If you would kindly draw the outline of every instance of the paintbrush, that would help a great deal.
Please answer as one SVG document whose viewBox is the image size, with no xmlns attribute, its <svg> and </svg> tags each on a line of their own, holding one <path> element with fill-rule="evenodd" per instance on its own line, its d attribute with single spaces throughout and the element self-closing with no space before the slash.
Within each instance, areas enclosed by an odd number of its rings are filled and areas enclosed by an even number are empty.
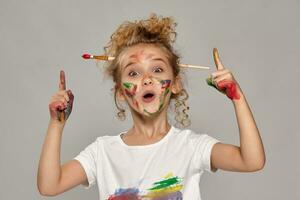
<svg viewBox="0 0 300 200">
<path fill-rule="evenodd" d="M 114 60 L 114 57 L 110 56 L 102 55 L 96 55 L 84 54 L 83 53 L 82 58 L 87 59 L 93 59 L 106 61 L 110 61 Z M 204 66 L 193 65 L 185 64 L 179 64 L 180 67 L 187 68 L 205 69 L 210 69 L 210 67 Z"/>
</svg>

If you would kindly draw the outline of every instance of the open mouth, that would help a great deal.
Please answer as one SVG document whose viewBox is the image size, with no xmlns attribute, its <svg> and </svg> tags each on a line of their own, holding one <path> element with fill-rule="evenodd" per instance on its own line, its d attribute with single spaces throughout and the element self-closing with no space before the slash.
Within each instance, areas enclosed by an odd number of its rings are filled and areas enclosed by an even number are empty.
<svg viewBox="0 0 300 200">
<path fill-rule="evenodd" d="M 143 96 L 143 98 L 142 98 L 144 102 L 148 103 L 154 100 L 155 98 L 155 94 L 151 92 L 146 92 Z"/>
</svg>

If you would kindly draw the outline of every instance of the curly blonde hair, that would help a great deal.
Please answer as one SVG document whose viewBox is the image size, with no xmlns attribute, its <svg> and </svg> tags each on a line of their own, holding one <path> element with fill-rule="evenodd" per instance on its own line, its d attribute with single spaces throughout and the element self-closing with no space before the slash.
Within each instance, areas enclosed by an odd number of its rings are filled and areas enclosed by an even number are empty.
<svg viewBox="0 0 300 200">
<path fill-rule="evenodd" d="M 177 33 L 175 31 L 176 23 L 171 17 L 162 17 L 152 13 L 149 18 L 133 22 L 127 21 L 121 24 L 111 36 L 110 40 L 106 46 L 104 47 L 105 55 L 115 57 L 115 59 L 106 63 L 106 73 L 113 78 L 115 84 L 114 93 L 114 99 L 116 107 L 119 111 L 117 117 L 123 121 L 125 118 L 125 110 L 119 105 L 116 97 L 117 92 L 120 87 L 120 79 L 121 75 L 119 58 L 123 51 L 129 47 L 142 43 L 154 45 L 165 52 L 171 66 L 172 66 L 174 78 L 178 76 L 180 72 L 179 59 L 179 55 L 174 50 L 172 45 L 175 41 Z M 186 127 L 190 125 L 189 115 L 185 112 L 189 109 L 186 103 L 188 97 L 187 90 L 183 89 L 177 94 L 172 94 L 170 98 L 175 100 L 175 120 L 177 121 L 176 125 Z M 184 96 L 184 98 L 180 97 Z"/>
</svg>

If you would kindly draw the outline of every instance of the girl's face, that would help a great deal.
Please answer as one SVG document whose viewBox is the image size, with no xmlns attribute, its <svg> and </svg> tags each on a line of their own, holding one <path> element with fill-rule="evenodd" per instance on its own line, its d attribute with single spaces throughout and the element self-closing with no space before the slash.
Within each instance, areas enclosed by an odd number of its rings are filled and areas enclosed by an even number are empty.
<svg viewBox="0 0 300 200">
<path fill-rule="evenodd" d="M 125 50 L 120 56 L 121 76 L 121 97 L 126 100 L 130 107 L 139 113 L 148 116 L 152 116 L 160 112 L 168 103 L 172 92 L 176 93 L 177 90 L 174 85 L 174 78 L 172 68 L 169 63 L 165 52 L 158 47 L 150 44 L 139 44 Z"/>
</svg>

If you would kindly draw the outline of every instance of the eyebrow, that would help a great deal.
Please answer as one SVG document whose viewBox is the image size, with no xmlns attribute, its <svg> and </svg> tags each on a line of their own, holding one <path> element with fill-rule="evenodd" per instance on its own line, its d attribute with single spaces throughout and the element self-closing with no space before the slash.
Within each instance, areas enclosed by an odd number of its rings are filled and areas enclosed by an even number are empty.
<svg viewBox="0 0 300 200">
<path fill-rule="evenodd" d="M 167 64 L 167 63 L 164 59 L 160 58 L 154 58 L 150 60 L 153 61 L 162 61 L 166 66 Z M 129 66 L 136 63 L 137 62 L 129 62 L 128 65 L 127 63 L 123 69 L 124 70 Z"/>
<path fill-rule="evenodd" d="M 155 58 L 151 60 L 160 61 L 161 61 L 165 64 L 167 65 L 167 63 L 164 59 L 160 58 Z"/>
</svg>

